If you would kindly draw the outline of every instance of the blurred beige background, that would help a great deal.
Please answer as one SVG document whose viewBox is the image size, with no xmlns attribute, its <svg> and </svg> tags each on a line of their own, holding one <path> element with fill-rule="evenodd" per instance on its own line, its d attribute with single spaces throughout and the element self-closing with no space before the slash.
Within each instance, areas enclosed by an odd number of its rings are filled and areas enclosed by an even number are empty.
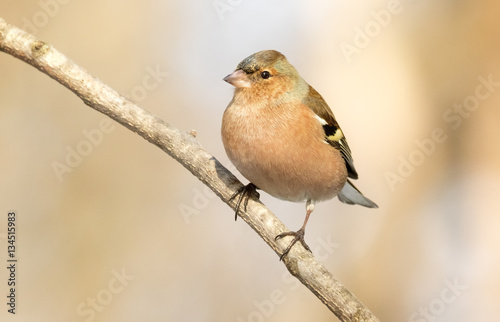
<svg viewBox="0 0 500 322">
<path fill-rule="evenodd" d="M 360 178 L 355 184 L 381 207 L 375 210 L 341 204 L 337 199 L 319 204 L 308 226 L 306 239 L 322 262 L 383 321 L 496 321 L 500 315 L 500 257 L 497 250 L 500 239 L 500 131 L 499 4 L 493 0 L 465 1 L 310 1 L 144 1 L 138 2 L 57 0 L 1 1 L 0 16 L 55 46 L 80 66 L 174 126 L 187 131 L 196 129 L 200 143 L 224 164 L 229 166 L 219 135 L 222 114 L 232 95 L 232 87 L 221 80 L 245 57 L 264 48 L 282 51 L 307 81 L 325 97 L 347 135 Z M 0 268 L 0 291 L 5 304 L 7 294 L 6 243 L 7 212 L 14 209 L 18 215 L 18 314 L 8 314 L 6 304 L 0 306 L 0 321 L 337 321 L 333 314 L 305 288 L 290 277 L 276 256 L 242 220 L 234 222 L 232 211 L 179 164 L 146 141 L 83 104 L 76 96 L 43 74 L 8 55 L 0 53 Z M 275 199 L 263 193 L 261 199 L 292 230 L 301 226 L 305 206 Z M 57 172 L 53 167 L 70 162 L 69 171 Z M 68 151 L 79 150 L 87 154 L 78 159 Z M 86 137 L 94 133 L 94 144 Z"/>
</svg>

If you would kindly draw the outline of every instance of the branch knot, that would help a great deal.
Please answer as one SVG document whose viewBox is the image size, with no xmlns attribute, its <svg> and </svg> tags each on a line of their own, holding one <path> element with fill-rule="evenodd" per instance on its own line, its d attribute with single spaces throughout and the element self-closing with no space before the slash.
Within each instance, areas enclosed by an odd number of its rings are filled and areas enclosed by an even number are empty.
<svg viewBox="0 0 500 322">
<path fill-rule="evenodd" d="M 34 58 L 38 58 L 44 55 L 49 51 L 50 47 L 51 46 L 47 43 L 42 41 L 34 41 L 31 47 L 32 54 Z"/>
</svg>

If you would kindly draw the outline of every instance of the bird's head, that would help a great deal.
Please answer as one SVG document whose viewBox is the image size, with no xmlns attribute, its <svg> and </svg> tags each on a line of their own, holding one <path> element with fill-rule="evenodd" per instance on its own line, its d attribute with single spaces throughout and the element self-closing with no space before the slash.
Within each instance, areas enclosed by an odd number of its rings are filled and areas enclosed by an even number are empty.
<svg viewBox="0 0 500 322">
<path fill-rule="evenodd" d="M 262 99 L 268 101 L 277 99 L 281 101 L 288 97 L 303 94 L 299 88 L 303 88 L 305 83 L 301 78 L 296 70 L 280 52 L 273 50 L 264 50 L 256 53 L 246 58 L 239 63 L 235 71 L 222 79 L 236 87 L 236 94 L 240 93 L 245 95 L 254 99 Z"/>
</svg>

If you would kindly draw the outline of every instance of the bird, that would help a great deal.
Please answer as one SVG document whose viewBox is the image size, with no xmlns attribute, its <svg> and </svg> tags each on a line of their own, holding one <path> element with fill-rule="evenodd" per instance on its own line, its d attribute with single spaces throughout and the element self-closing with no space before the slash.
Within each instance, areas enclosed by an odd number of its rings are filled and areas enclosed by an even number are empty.
<svg viewBox="0 0 500 322">
<path fill-rule="evenodd" d="M 321 95 L 303 79 L 283 54 L 275 50 L 263 50 L 250 55 L 238 64 L 236 70 L 222 79 L 235 87 L 234 96 L 223 113 L 221 129 L 222 140 L 227 156 L 236 168 L 250 183 L 240 188 L 231 196 L 230 201 L 239 195 L 235 213 L 235 220 L 242 204 L 245 208 L 251 196 L 259 197 L 258 189 L 280 199 L 295 202 L 306 202 L 306 217 L 300 230 L 281 233 L 275 237 L 275 241 L 288 236 L 294 237 L 280 256 L 280 261 L 289 253 L 293 245 L 299 241 L 306 250 L 311 251 L 304 238 L 307 223 L 316 203 L 337 197 L 342 203 L 355 204 L 370 208 L 379 208 L 376 204 L 361 193 L 349 179 L 358 179 L 358 174 L 354 166 L 352 155 L 345 136 L 333 113 Z"/>
</svg>

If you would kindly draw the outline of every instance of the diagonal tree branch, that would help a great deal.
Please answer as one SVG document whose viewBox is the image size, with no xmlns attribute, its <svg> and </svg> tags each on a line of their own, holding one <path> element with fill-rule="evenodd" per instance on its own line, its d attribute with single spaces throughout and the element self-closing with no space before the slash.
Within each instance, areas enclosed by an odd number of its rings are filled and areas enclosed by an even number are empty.
<svg viewBox="0 0 500 322">
<path fill-rule="evenodd" d="M 72 62 L 48 43 L 38 40 L 33 36 L 7 23 L 0 17 L 0 50 L 13 56 L 31 65 L 63 85 L 76 94 L 87 105 L 113 119 L 158 147 L 179 162 L 234 210 L 236 201 L 229 201 L 230 196 L 243 184 L 210 154 L 189 134 L 173 127 L 149 112 L 141 108 Z M 297 278 L 319 298 L 341 321 L 380 321 L 321 264 L 315 259 L 313 255 L 297 244 L 284 259 L 284 263 L 291 274 Z M 240 212 L 241 218 L 279 255 L 287 245 L 288 240 L 275 242 L 274 237 L 287 230 L 281 221 L 277 218 L 258 200 L 250 200 L 246 212 Z"/>
</svg>

